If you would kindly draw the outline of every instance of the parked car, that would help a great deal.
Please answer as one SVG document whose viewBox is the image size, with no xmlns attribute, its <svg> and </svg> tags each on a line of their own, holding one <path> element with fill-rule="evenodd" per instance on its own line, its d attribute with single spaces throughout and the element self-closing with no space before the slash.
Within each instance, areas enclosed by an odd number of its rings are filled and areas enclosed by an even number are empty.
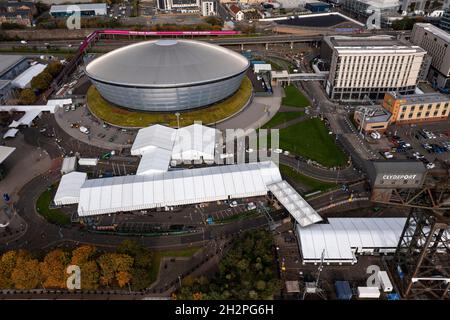
<svg viewBox="0 0 450 320">
<path fill-rule="evenodd" d="M 254 210 L 256 209 L 256 205 L 252 202 L 250 202 L 249 204 L 248 202 L 247 209 L 250 210 Z"/>
<path fill-rule="evenodd" d="M 229 205 L 231 207 L 237 207 L 238 205 L 237 201 L 233 200 L 235 201 L 231 201 Z"/>
<path fill-rule="evenodd" d="M 390 159 L 394 158 L 393 154 L 390 152 L 387 151 L 383 153 L 383 155 L 386 159 Z"/>
</svg>

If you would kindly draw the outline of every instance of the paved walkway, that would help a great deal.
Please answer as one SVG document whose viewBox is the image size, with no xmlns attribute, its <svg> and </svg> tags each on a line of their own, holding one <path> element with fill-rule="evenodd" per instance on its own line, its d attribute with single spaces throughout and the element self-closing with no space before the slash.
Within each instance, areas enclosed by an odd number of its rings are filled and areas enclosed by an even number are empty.
<svg viewBox="0 0 450 320">
<path fill-rule="evenodd" d="M 254 97 L 253 100 L 248 107 L 236 115 L 216 125 L 216 128 L 223 131 L 226 129 L 242 129 L 246 130 L 251 128 L 255 129 L 260 127 L 270 120 L 278 111 L 280 109 L 283 92 L 281 87 L 274 87 L 274 92 L 272 96 L 266 97 Z"/>
</svg>

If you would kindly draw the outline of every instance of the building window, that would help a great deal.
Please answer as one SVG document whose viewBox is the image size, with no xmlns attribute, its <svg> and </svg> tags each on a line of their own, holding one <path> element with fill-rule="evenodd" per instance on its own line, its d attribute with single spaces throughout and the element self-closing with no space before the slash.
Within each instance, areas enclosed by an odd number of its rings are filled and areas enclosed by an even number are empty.
<svg viewBox="0 0 450 320">
<path fill-rule="evenodd" d="M 429 104 L 427 108 L 429 110 L 431 110 L 432 106 L 432 104 Z"/>
<path fill-rule="evenodd" d="M 408 118 L 412 118 L 413 117 L 413 113 L 409 113 Z"/>
<path fill-rule="evenodd" d="M 428 117 L 430 113 L 428 110 L 425 114 L 426 117 Z"/>
<path fill-rule="evenodd" d="M 404 119 L 405 115 L 406 114 L 401 114 L 400 117 L 400 119 Z"/>
<path fill-rule="evenodd" d="M 422 105 L 420 105 L 419 110 L 422 111 L 424 106 Z"/>
<path fill-rule="evenodd" d="M 421 117 L 422 113 L 420 111 L 417 115 L 417 117 Z"/>
<path fill-rule="evenodd" d="M 438 110 L 434 111 L 434 114 L 432 115 L 437 116 L 438 112 Z"/>
<path fill-rule="evenodd" d="M 403 105 L 402 110 L 404 113 L 407 109 L 407 107 L 405 106 L 404 107 Z"/>
</svg>

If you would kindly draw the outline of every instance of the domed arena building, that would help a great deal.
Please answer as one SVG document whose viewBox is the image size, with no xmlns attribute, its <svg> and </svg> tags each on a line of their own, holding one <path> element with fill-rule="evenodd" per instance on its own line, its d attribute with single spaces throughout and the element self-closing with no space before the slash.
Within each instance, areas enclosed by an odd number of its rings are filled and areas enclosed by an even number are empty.
<svg viewBox="0 0 450 320">
<path fill-rule="evenodd" d="M 182 111 L 208 106 L 229 97 L 238 90 L 250 64 L 245 57 L 231 50 L 215 45 L 200 41 L 171 39 L 140 42 L 110 52 L 96 59 L 86 66 L 86 73 L 103 98 L 116 105 L 134 110 L 163 112 Z"/>
</svg>

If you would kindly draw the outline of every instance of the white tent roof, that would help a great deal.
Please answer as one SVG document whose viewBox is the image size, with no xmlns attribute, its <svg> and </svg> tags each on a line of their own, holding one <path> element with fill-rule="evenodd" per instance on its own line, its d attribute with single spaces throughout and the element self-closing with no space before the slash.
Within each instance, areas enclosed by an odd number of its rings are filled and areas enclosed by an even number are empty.
<svg viewBox="0 0 450 320">
<path fill-rule="evenodd" d="M 150 150 L 157 148 L 168 150 L 172 151 L 176 133 L 176 129 L 160 125 L 152 125 L 152 126 L 145 128 L 139 130 L 134 142 L 131 148 L 131 155 L 141 155 Z"/>
<path fill-rule="evenodd" d="M 79 199 L 80 191 L 81 186 L 84 184 L 87 178 L 87 174 L 83 172 L 78 172 L 74 171 L 67 174 L 63 175 L 61 179 L 56 193 L 54 199 L 55 204 L 59 205 L 72 204 L 78 203 Z"/>
<path fill-rule="evenodd" d="M 52 100 L 48 100 L 46 105 L 0 105 L 0 111 L 4 111 L 8 112 L 13 111 L 22 112 L 26 112 L 32 110 L 39 110 L 42 112 L 47 112 L 54 113 L 57 106 L 61 106 L 72 103 L 72 99 L 50 99 Z"/>
<path fill-rule="evenodd" d="M 145 175 L 164 172 L 168 170 L 169 165 L 171 156 L 171 151 L 159 148 L 154 148 L 153 150 L 145 152 L 142 156 L 136 174 L 139 175 Z"/>
<path fill-rule="evenodd" d="M 42 111 L 38 109 L 32 109 L 30 110 L 25 112 L 25 113 L 15 124 L 13 120 L 13 122 L 10 126 L 14 124 L 15 126 L 17 122 L 19 125 L 23 125 L 30 126 L 33 120 L 37 117 L 42 113 Z"/>
<path fill-rule="evenodd" d="M 189 126 L 178 129 L 172 153 L 172 159 L 177 160 L 199 160 L 202 156 L 203 159 L 214 160 L 216 137 L 217 130 L 197 123 Z"/>
<path fill-rule="evenodd" d="M 51 99 L 47 101 L 47 106 L 58 106 L 63 107 L 61 106 L 72 104 L 72 99 L 70 98 L 66 99 Z"/>
<path fill-rule="evenodd" d="M 15 137 L 19 130 L 17 129 L 10 129 L 4 134 L 3 138 L 5 139 L 6 138 L 11 138 Z"/>
<path fill-rule="evenodd" d="M 313 224 L 322 220 L 321 216 L 307 203 L 289 183 L 283 180 L 268 186 L 269 189 L 274 195 L 278 200 L 288 211 L 301 226 L 304 227 Z"/>
<path fill-rule="evenodd" d="M 20 121 L 13 120 L 11 124 L 10 123 L 9 128 L 16 128 L 20 126 L 21 125 Z"/>
<path fill-rule="evenodd" d="M 320 262 L 323 249 L 325 250 L 324 261 L 355 261 L 351 248 L 397 248 L 398 242 L 406 222 L 406 218 L 328 218 L 329 224 L 316 224 L 305 228 L 298 226 L 297 231 L 303 259 L 315 262 Z"/>
<path fill-rule="evenodd" d="M 32 78 L 38 75 L 42 72 L 43 72 L 46 67 L 46 65 L 42 64 L 36 64 L 30 67 L 18 76 L 12 81 L 12 86 L 18 88 L 22 89 L 28 86 L 31 82 Z"/>
<path fill-rule="evenodd" d="M 77 158 L 75 157 L 65 157 L 63 160 L 61 170 L 61 172 L 66 173 L 68 173 L 75 170 L 77 161 Z"/>
<path fill-rule="evenodd" d="M 11 154 L 11 153 L 15 151 L 16 148 L 14 147 L 0 146 L 0 164 L 4 162 Z"/>
<path fill-rule="evenodd" d="M 79 216 L 86 216 L 125 211 L 143 210 L 158 207 L 190 204 L 235 198 L 240 198 L 263 195 L 267 193 L 267 186 L 281 180 L 281 176 L 278 167 L 272 162 L 251 163 L 174 171 L 151 175 L 139 175 L 87 180 L 81 188 L 78 212 Z"/>
</svg>

